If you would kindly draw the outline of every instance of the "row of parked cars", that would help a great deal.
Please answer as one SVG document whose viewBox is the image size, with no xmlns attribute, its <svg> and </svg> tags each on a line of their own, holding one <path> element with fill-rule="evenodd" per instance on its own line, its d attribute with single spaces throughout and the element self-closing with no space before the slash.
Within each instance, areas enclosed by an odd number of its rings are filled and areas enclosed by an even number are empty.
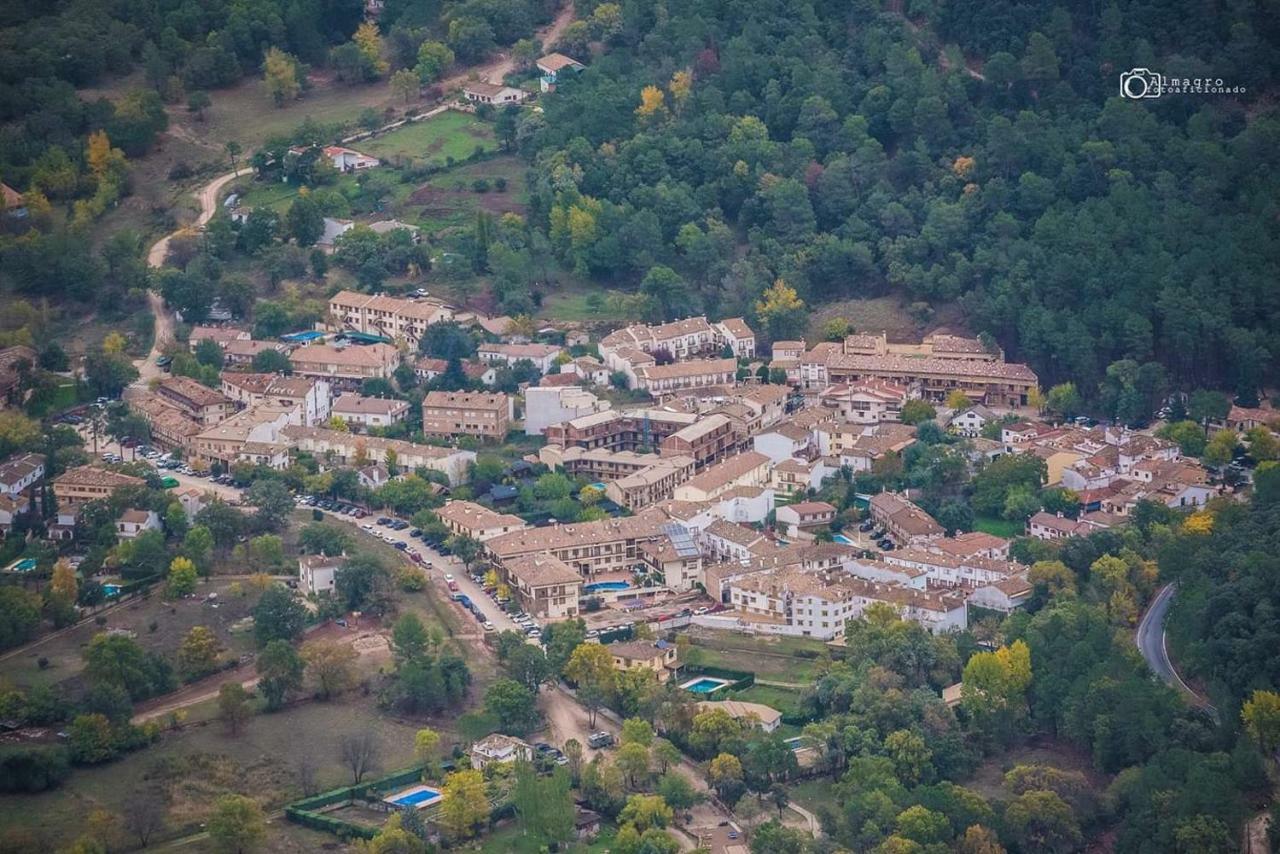
<svg viewBox="0 0 1280 854">
<path fill-rule="evenodd" d="M 887 537 L 887 532 L 883 529 L 878 527 L 874 521 L 868 519 L 859 526 L 859 532 L 870 534 L 871 538 L 881 550 L 890 551 L 894 549 L 895 545 L 891 538 Z"/>
</svg>

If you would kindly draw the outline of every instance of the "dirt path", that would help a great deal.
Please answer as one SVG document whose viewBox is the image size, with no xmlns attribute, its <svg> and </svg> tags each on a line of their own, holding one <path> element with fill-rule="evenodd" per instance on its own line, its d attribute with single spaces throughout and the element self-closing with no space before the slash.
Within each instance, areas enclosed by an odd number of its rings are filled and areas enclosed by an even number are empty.
<svg viewBox="0 0 1280 854">
<path fill-rule="evenodd" d="M 166 310 L 161 296 L 153 291 L 148 291 L 147 296 L 149 306 L 155 318 L 153 347 L 146 357 L 133 363 L 140 375 L 134 385 L 145 385 L 152 379 L 162 376 L 164 372 L 154 363 L 173 340 L 174 319 L 172 313 Z M 187 228 L 203 226 L 211 220 L 217 209 L 219 192 L 240 174 L 240 169 L 215 178 L 195 193 L 201 210 L 193 224 L 161 238 L 149 250 L 147 260 L 149 266 L 158 269 L 164 265 L 171 238 Z"/>
<path fill-rule="evenodd" d="M 515 69 L 515 61 L 508 51 L 497 55 L 496 59 L 486 64 L 471 67 L 434 84 L 445 91 L 458 87 L 471 79 L 473 74 L 481 81 L 496 83 L 501 83 L 504 77 Z M 573 19 L 575 9 L 572 2 L 566 2 L 550 25 L 536 32 L 535 36 L 547 51 L 559 39 L 564 30 Z"/>
</svg>

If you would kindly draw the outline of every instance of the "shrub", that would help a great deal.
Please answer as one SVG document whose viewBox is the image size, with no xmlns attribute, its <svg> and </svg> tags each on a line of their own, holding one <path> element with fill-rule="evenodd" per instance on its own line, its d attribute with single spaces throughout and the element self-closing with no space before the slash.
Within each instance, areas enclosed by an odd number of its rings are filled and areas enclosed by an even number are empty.
<svg viewBox="0 0 1280 854">
<path fill-rule="evenodd" d="M 490 185 L 487 179 L 479 178 L 472 182 L 472 189 L 478 193 L 486 193 L 490 190 Z"/>
<path fill-rule="evenodd" d="M 0 792 L 24 792 L 33 793 L 55 788 L 61 784 L 70 773 L 70 759 L 67 749 L 60 746 L 51 747 L 29 746 L 0 752 Z"/>
<path fill-rule="evenodd" d="M 506 177 L 498 177 L 494 179 L 495 189 L 499 192 L 505 192 L 508 184 Z"/>
</svg>

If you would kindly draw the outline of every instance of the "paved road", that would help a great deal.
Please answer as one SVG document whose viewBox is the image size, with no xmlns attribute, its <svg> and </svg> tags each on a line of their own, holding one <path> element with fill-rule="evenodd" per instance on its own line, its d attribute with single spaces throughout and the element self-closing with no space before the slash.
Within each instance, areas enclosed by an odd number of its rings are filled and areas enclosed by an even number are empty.
<svg viewBox="0 0 1280 854">
<path fill-rule="evenodd" d="M 498 605 L 484 593 L 480 586 L 472 581 L 457 558 L 443 555 L 424 542 L 409 536 L 409 529 L 397 531 L 374 524 L 371 518 L 359 521 L 340 514 L 330 514 L 334 518 L 345 522 L 353 526 L 371 524 L 376 533 L 389 536 L 393 541 L 404 542 L 422 555 L 424 563 L 419 566 L 433 583 L 437 584 L 443 595 L 448 595 L 444 574 L 451 574 L 461 593 L 465 594 L 476 604 L 487 619 L 492 622 L 498 631 L 509 630 L 524 633 Z M 370 534 L 360 529 L 365 536 Z M 427 563 L 432 565 L 429 569 Z"/>
<path fill-rule="evenodd" d="M 1183 694 L 1193 705 L 1201 707 L 1216 715 L 1216 711 L 1206 698 L 1198 694 L 1185 683 L 1175 669 L 1168 655 L 1164 625 L 1168 611 L 1176 592 L 1176 584 L 1170 584 L 1158 591 L 1140 622 L 1135 635 L 1136 644 L 1152 671 L 1163 681 Z"/>
</svg>

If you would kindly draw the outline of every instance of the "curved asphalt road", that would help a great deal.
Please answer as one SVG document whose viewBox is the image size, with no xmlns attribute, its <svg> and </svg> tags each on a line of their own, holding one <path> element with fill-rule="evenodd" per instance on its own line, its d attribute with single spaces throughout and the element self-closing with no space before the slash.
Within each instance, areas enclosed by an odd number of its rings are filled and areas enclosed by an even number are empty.
<svg viewBox="0 0 1280 854">
<path fill-rule="evenodd" d="M 1135 636 L 1136 645 L 1151 669 L 1159 678 L 1184 695 L 1192 705 L 1203 708 L 1216 718 L 1216 710 L 1205 697 L 1198 694 L 1185 683 L 1175 669 L 1167 653 L 1164 625 L 1168 611 L 1176 592 L 1176 584 L 1169 584 L 1159 590 L 1139 623 Z"/>
</svg>

